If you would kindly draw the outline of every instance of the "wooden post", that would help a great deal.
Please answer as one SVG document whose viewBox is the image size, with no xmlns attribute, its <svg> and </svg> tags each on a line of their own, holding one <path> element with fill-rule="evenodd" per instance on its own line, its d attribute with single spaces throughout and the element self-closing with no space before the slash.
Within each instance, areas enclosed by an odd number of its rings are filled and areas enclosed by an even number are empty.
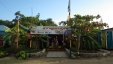
<svg viewBox="0 0 113 64">
<path fill-rule="evenodd" d="M 46 50 L 49 46 L 49 42 L 50 44 L 49 39 L 49 35 L 47 35 L 47 43 Z"/>
<path fill-rule="evenodd" d="M 28 31 L 28 35 L 27 33 L 29 44 L 30 49 L 32 46 L 32 38 L 31 40 L 32 37 L 30 31 Z"/>
<path fill-rule="evenodd" d="M 17 21 L 17 44 L 16 44 L 18 49 L 19 45 L 18 47 L 19 42 L 19 30 L 20 32 L 19 27 L 19 18 Z"/>
<path fill-rule="evenodd" d="M 64 32 L 63 35 L 63 43 L 62 41 L 63 45 L 63 47 L 65 43 L 64 42 Z"/>
<path fill-rule="evenodd" d="M 30 49 L 32 46 L 32 40 L 30 38 Z"/>
<path fill-rule="evenodd" d="M 79 56 L 80 45 L 81 41 L 80 43 L 81 35 L 79 35 L 78 39 L 79 37 L 78 42 L 78 51 L 77 52 Z"/>
<path fill-rule="evenodd" d="M 70 57 L 71 59 L 71 48 L 72 44 L 71 43 L 72 43 L 70 38 Z"/>
</svg>

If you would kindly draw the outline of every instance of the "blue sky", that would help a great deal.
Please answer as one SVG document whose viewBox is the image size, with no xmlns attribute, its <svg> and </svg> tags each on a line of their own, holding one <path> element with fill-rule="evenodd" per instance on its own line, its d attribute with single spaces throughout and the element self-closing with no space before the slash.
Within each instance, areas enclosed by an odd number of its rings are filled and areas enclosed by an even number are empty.
<svg viewBox="0 0 113 64">
<path fill-rule="evenodd" d="M 67 20 L 68 11 L 67 13 L 68 0 L 0 0 L 0 19 L 9 20 L 13 20 L 11 19 L 15 18 L 14 13 L 17 11 L 21 11 L 21 13 L 27 16 L 34 16 L 38 14 L 39 12 L 40 14 L 40 18 L 43 19 L 51 18 L 56 22 L 54 23 L 58 23 L 58 22 Z M 72 18 L 74 14 L 89 15 L 95 15 L 100 14 L 102 16 L 103 22 L 104 22 L 108 23 L 110 27 L 113 27 L 112 24 L 113 26 L 113 0 L 71 0 L 71 16 Z"/>
</svg>

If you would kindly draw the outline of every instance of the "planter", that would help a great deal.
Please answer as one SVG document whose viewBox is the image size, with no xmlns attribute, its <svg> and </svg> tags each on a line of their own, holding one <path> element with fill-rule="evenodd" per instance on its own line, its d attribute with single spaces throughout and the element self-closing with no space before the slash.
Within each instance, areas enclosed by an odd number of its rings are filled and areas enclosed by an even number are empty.
<svg viewBox="0 0 113 64">
<path fill-rule="evenodd" d="M 76 58 L 78 56 L 87 58 L 92 57 L 101 57 L 108 56 L 110 53 L 110 51 L 102 49 L 97 50 L 99 51 L 80 51 L 79 54 L 76 52 L 71 51 L 71 57 Z M 70 55 L 70 50 L 68 49 L 66 49 L 67 54 Z"/>
<path fill-rule="evenodd" d="M 46 51 L 46 49 L 42 49 L 44 50 L 34 53 L 27 53 L 31 56 L 29 57 L 40 57 L 44 56 L 44 55 Z"/>
<path fill-rule="evenodd" d="M 83 57 L 101 57 L 108 56 L 110 53 L 110 51 L 102 49 L 97 50 L 99 51 L 93 52 L 88 51 L 90 52 L 80 52 L 80 54 L 79 55 Z"/>
</svg>

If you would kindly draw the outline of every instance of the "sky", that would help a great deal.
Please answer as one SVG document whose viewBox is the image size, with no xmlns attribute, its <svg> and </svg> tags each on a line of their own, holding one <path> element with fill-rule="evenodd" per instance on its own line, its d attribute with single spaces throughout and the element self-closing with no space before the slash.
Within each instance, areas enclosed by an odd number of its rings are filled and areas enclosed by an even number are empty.
<svg viewBox="0 0 113 64">
<path fill-rule="evenodd" d="M 14 12 L 15 13 L 17 11 L 22 11 L 20 12 L 26 16 L 36 16 L 39 12 L 40 14 L 40 19 L 43 19 L 52 18 L 54 22 L 58 24 L 61 21 L 65 21 L 67 20 L 68 12 L 68 0 L 0 0 L 0 19 L 7 20 L 11 20 L 15 18 Z M 75 14 L 86 15 L 99 15 L 97 14 L 101 15 L 101 16 L 103 20 L 103 22 L 109 23 L 108 24 L 110 28 L 113 27 L 113 0 L 71 0 L 71 16 L 72 18 Z"/>
</svg>

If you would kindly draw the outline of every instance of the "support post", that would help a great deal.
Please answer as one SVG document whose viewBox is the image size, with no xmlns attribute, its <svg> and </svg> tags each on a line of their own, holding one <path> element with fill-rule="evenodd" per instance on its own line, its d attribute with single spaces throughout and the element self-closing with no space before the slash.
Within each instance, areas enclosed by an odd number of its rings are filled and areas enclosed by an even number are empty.
<svg viewBox="0 0 113 64">
<path fill-rule="evenodd" d="M 72 57 L 71 54 L 71 45 L 72 47 L 71 42 L 71 38 L 70 40 L 70 59 Z"/>
<path fill-rule="evenodd" d="M 63 34 L 63 40 L 62 44 L 63 42 L 63 48 L 65 46 L 64 39 L 64 32 Z"/>
<path fill-rule="evenodd" d="M 32 46 L 32 40 L 30 40 L 30 49 Z"/>
<path fill-rule="evenodd" d="M 78 39 L 79 37 L 78 42 L 79 40 L 78 45 L 78 51 L 77 52 L 79 56 L 80 45 L 81 41 L 80 43 L 81 35 L 79 35 Z"/>
<path fill-rule="evenodd" d="M 20 32 L 19 27 L 19 18 L 17 21 L 17 44 L 16 44 L 18 49 L 19 45 L 18 47 L 19 42 L 19 30 Z"/>
<path fill-rule="evenodd" d="M 47 47 L 49 47 L 49 36 L 47 34 Z"/>
</svg>

